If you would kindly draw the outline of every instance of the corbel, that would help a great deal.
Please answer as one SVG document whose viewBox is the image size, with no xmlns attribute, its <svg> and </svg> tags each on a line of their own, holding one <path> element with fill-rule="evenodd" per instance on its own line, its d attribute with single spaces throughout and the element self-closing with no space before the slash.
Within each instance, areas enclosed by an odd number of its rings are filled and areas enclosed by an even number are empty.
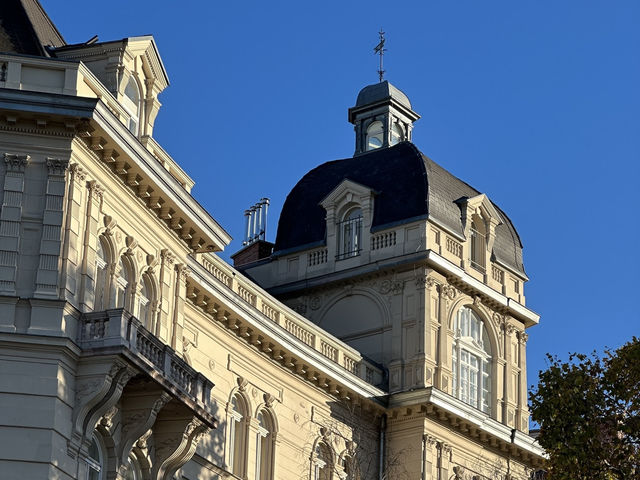
<svg viewBox="0 0 640 480">
<path fill-rule="evenodd" d="M 89 148 L 94 151 L 102 151 L 107 142 L 103 137 L 99 136 L 93 136 L 95 137 L 91 137 L 91 139 Z"/>
</svg>

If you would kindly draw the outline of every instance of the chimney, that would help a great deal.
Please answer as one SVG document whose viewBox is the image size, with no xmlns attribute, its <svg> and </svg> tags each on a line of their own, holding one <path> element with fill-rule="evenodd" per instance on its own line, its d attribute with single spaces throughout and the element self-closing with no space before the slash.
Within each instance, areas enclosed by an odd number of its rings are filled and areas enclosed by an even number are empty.
<svg viewBox="0 0 640 480">
<path fill-rule="evenodd" d="M 273 250 L 274 244 L 266 241 L 267 214 L 270 200 L 265 197 L 245 211 L 244 210 L 245 222 L 245 236 L 243 242 L 243 248 L 231 256 L 234 262 L 235 267 L 247 265 L 270 256 Z"/>
</svg>

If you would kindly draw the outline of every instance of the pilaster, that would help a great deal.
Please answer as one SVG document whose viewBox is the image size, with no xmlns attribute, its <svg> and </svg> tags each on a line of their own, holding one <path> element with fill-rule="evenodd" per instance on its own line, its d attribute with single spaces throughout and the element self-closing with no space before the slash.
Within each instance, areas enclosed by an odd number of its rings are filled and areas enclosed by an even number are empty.
<svg viewBox="0 0 640 480">
<path fill-rule="evenodd" d="M 183 264 L 178 264 L 175 268 L 175 292 L 173 310 L 173 321 L 171 337 L 171 347 L 178 352 L 182 352 L 182 343 L 184 320 L 184 308 L 186 300 L 186 285 L 190 270 Z"/>
<path fill-rule="evenodd" d="M 47 158 L 46 162 L 48 173 L 45 196 L 45 208 L 43 216 L 43 230 L 40 247 L 40 254 L 35 286 L 34 297 L 46 299 L 59 299 L 58 285 L 60 273 L 60 258 L 62 241 L 64 210 L 64 200 L 66 188 L 65 177 L 69 162 L 68 160 L 53 158 Z"/>
<path fill-rule="evenodd" d="M 79 250 L 82 248 L 79 238 L 85 219 L 82 213 L 85 192 L 84 185 L 86 177 L 86 173 L 77 163 L 70 166 L 70 179 L 66 207 L 62 254 L 62 268 L 61 283 L 64 287 L 64 297 L 74 305 L 79 305 L 78 298 L 79 294 L 78 287 L 81 282 L 81 270 Z"/>
<path fill-rule="evenodd" d="M 520 370 L 519 381 L 519 395 L 517 411 L 516 428 L 524 432 L 528 432 L 528 421 L 529 415 L 527 403 L 527 381 L 526 358 L 526 343 L 528 339 L 528 334 L 525 332 L 518 332 L 519 350 L 519 357 L 518 362 Z"/>
<path fill-rule="evenodd" d="M 80 308 L 83 312 L 94 310 L 96 297 L 95 260 L 98 240 L 97 235 L 99 216 L 103 194 L 103 189 L 96 181 L 90 181 L 86 183 L 87 195 L 85 222 L 82 250 L 82 260 L 80 280 L 79 302 Z"/>
<path fill-rule="evenodd" d="M 5 153 L 4 158 L 6 169 L 4 181 L 4 193 L 0 215 L 0 295 L 16 296 L 16 277 L 18 261 L 20 229 L 22 214 L 24 190 L 24 180 L 25 170 L 31 156 Z"/>
</svg>

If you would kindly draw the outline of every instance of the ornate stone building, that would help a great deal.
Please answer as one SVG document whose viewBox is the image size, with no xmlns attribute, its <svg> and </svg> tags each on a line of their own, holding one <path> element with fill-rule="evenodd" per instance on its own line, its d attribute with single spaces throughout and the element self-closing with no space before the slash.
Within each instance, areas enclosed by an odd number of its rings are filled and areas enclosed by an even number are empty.
<svg viewBox="0 0 640 480">
<path fill-rule="evenodd" d="M 228 234 L 189 194 L 194 183 L 153 137 L 153 125 L 161 106 L 157 96 L 170 84 L 152 36 L 68 45 L 36 0 L 6 0 L 0 8 L 0 258 L 0 399 L 3 415 L 0 424 L 0 471 L 5 479 L 238 479 L 525 478 L 542 463 L 541 450 L 527 434 L 525 328 L 539 321 L 524 305 L 521 245 L 509 219 L 488 198 L 448 174 L 409 143 L 412 122 L 418 118 L 403 94 L 386 83 L 365 88 L 350 113 L 358 137 L 355 157 L 317 168 L 321 183 L 304 193 L 305 178 L 292 192 L 281 216 L 275 255 L 244 266 L 262 287 L 216 256 L 231 242 Z M 399 174 L 400 198 L 372 176 L 355 174 L 374 165 L 380 176 Z"/>
</svg>

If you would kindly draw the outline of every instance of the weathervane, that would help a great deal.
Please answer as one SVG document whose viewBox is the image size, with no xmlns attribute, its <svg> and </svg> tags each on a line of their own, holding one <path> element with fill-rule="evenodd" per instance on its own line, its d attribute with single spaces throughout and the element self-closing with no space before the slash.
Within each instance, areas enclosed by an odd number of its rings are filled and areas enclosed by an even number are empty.
<svg viewBox="0 0 640 480">
<path fill-rule="evenodd" d="M 379 37 L 379 43 L 374 49 L 374 54 L 379 54 L 380 59 L 380 63 L 378 73 L 380 82 L 384 81 L 383 80 L 383 76 L 385 72 L 383 69 L 383 56 L 386 49 L 384 48 L 385 40 L 384 36 L 385 32 L 380 28 Z"/>
</svg>

